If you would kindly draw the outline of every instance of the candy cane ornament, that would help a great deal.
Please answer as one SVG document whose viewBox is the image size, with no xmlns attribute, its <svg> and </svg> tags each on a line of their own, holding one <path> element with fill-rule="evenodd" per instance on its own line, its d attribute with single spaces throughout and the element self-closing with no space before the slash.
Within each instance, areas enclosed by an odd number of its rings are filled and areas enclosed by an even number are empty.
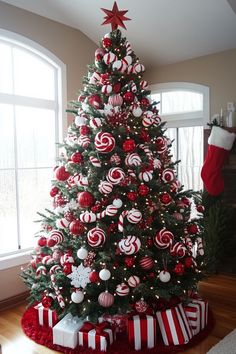
<svg viewBox="0 0 236 354">
<path fill-rule="evenodd" d="M 125 210 L 120 214 L 118 222 L 118 230 L 121 232 L 123 232 L 124 228 L 124 218 L 127 216 L 128 212 L 129 211 Z"/>
<path fill-rule="evenodd" d="M 65 302 L 63 296 L 62 296 L 58 286 L 57 287 L 55 276 L 54 274 L 51 274 L 50 279 L 51 277 L 51 282 L 56 295 L 56 297 L 60 307 L 63 308 L 65 308 Z"/>
</svg>

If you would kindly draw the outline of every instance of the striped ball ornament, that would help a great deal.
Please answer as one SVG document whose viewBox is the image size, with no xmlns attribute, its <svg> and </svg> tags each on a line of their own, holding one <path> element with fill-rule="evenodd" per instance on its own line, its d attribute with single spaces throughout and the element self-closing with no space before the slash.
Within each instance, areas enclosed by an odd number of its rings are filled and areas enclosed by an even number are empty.
<svg viewBox="0 0 236 354">
<path fill-rule="evenodd" d="M 107 181 L 101 181 L 98 187 L 99 192 L 103 194 L 110 194 L 112 192 L 113 188 L 113 184 Z"/>
<path fill-rule="evenodd" d="M 127 296 L 129 294 L 130 290 L 128 286 L 129 285 L 124 284 L 126 283 L 120 283 L 122 284 L 118 284 L 116 288 L 116 294 L 119 296 Z"/>
<path fill-rule="evenodd" d="M 139 250 L 141 246 L 141 242 L 139 238 L 135 236 L 130 235 L 120 241 L 118 245 L 119 248 L 121 252 L 127 255 L 131 255 L 137 253 Z"/>
<path fill-rule="evenodd" d="M 99 305 L 106 308 L 111 307 L 114 303 L 114 296 L 110 293 L 107 291 L 100 293 L 100 295 L 98 297 L 98 301 Z"/>
<path fill-rule="evenodd" d="M 167 229 L 163 228 L 155 235 L 155 244 L 157 248 L 161 249 L 165 249 L 169 247 L 171 247 L 172 244 L 174 239 L 174 235 L 169 231 Z"/>
<path fill-rule="evenodd" d="M 133 288 L 137 287 L 140 283 L 140 278 L 137 276 L 133 275 L 129 277 L 128 281 L 128 285 Z"/>
<path fill-rule="evenodd" d="M 106 239 L 106 235 L 103 229 L 99 228 L 100 227 L 96 227 L 92 229 L 87 233 L 87 240 L 88 244 L 92 247 L 100 247 L 104 244 Z"/>
<path fill-rule="evenodd" d="M 149 270 L 153 268 L 154 264 L 154 262 L 152 258 L 148 256 L 146 256 L 142 257 L 139 261 L 139 264 L 141 268 L 145 270 Z"/>
</svg>

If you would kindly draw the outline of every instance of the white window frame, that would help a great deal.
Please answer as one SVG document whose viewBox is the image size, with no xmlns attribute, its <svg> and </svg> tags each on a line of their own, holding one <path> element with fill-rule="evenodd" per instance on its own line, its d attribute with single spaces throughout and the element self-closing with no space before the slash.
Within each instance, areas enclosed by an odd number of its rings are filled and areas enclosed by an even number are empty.
<svg viewBox="0 0 236 354">
<path fill-rule="evenodd" d="M 31 107 L 33 102 L 34 107 L 54 109 L 56 117 L 56 129 L 58 132 L 58 142 L 62 141 L 64 136 L 66 135 L 67 128 L 66 111 L 67 94 L 66 93 L 66 65 L 57 57 L 51 52 L 42 46 L 30 39 L 13 32 L 8 31 L 0 28 L 0 39 L 17 46 L 28 51 L 32 54 L 43 59 L 53 66 L 56 72 L 55 79 L 56 97 L 56 101 L 52 102 L 49 100 L 33 98 L 21 96 L 20 97 L 13 94 L 0 93 L 0 98 L 2 103 L 13 104 L 17 104 Z M 32 248 L 9 253 L 0 257 L 0 270 L 23 264 L 29 261 Z"/>
<path fill-rule="evenodd" d="M 162 92 L 179 91 L 190 91 L 199 93 L 203 95 L 203 110 L 201 111 L 189 112 L 169 114 L 163 114 L 160 112 L 163 121 L 166 121 L 166 127 L 189 127 L 194 126 L 203 125 L 204 129 L 207 128 L 207 124 L 209 121 L 210 113 L 209 94 L 209 87 L 202 85 L 193 83 L 185 82 L 169 82 L 167 83 L 162 83 L 158 84 L 150 85 L 151 94 L 155 94 L 159 93 L 161 95 Z"/>
</svg>

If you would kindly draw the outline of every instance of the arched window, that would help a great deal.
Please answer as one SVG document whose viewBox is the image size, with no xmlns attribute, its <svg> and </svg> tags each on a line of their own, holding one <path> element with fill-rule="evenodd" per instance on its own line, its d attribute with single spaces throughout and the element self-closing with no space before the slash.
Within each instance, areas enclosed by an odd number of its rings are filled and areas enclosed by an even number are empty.
<svg viewBox="0 0 236 354">
<path fill-rule="evenodd" d="M 202 189 L 202 182 L 200 176 L 200 172 L 203 162 L 203 128 L 209 120 L 209 88 L 205 86 L 191 83 L 181 82 L 171 82 L 151 86 L 152 94 L 152 99 L 159 102 L 157 106 L 164 122 L 166 121 L 167 132 L 166 133 L 169 138 L 174 141 L 172 146 L 173 160 L 181 160 L 177 168 L 177 171 L 179 179 L 186 189 L 190 189 L 197 190 Z"/>
<path fill-rule="evenodd" d="M 43 209 L 49 205 L 49 192 L 52 168 L 55 164 L 57 153 L 57 144 L 63 135 L 63 127 L 67 123 L 64 116 L 66 99 L 65 90 L 65 65 L 51 53 L 34 42 L 16 34 L 0 29 L 0 196 L 0 224 L 1 236 L 0 257 L 17 254 L 31 248 L 34 242 L 33 234 L 38 230 L 38 225 L 32 222 L 38 218 L 36 212 Z"/>
</svg>

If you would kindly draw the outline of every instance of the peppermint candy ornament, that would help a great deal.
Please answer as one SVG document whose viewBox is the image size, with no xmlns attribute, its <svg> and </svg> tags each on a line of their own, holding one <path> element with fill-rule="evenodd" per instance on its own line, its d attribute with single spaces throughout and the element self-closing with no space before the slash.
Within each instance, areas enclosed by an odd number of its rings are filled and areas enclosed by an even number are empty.
<svg viewBox="0 0 236 354">
<path fill-rule="evenodd" d="M 114 149 L 115 145 L 115 140 L 113 136 L 110 133 L 106 132 L 100 132 L 96 134 L 95 139 L 95 149 L 101 153 L 108 153 L 112 151 Z"/>
<path fill-rule="evenodd" d="M 64 229 L 68 227 L 69 223 L 69 221 L 65 218 L 60 219 L 56 220 L 56 224 L 57 228 L 62 229 Z"/>
<path fill-rule="evenodd" d="M 135 224 L 141 221 L 142 217 L 142 213 L 137 209 L 134 209 L 134 208 L 129 211 L 128 210 L 127 216 L 127 220 L 131 223 Z"/>
<path fill-rule="evenodd" d="M 91 128 L 95 129 L 101 126 L 102 125 L 102 121 L 101 119 L 97 117 L 98 118 L 94 118 L 90 120 L 89 124 Z"/>
<path fill-rule="evenodd" d="M 46 265 L 50 265 L 55 262 L 54 261 L 54 260 L 52 256 L 50 255 L 46 255 L 48 256 L 44 256 L 41 261 L 42 263 L 42 264 Z"/>
<path fill-rule="evenodd" d="M 113 205 L 108 205 L 106 208 L 106 215 L 109 216 L 115 216 L 117 214 L 118 210 L 118 208 Z"/>
<path fill-rule="evenodd" d="M 120 60 L 115 60 L 117 61 L 113 62 L 112 67 L 113 70 L 115 70 L 123 72 L 127 69 L 127 65 L 124 61 Z"/>
<path fill-rule="evenodd" d="M 140 278 L 137 276 L 133 275 L 129 277 L 128 281 L 128 285 L 133 288 L 136 288 L 140 283 Z"/>
<path fill-rule="evenodd" d="M 166 169 L 164 169 L 162 173 L 161 178 L 162 179 L 164 183 L 168 183 L 172 182 L 175 178 L 175 175 L 173 170 L 168 168 Z"/>
<path fill-rule="evenodd" d="M 156 140 L 156 144 L 157 152 L 160 154 L 164 154 L 162 153 L 166 152 L 167 148 L 168 148 L 166 139 L 162 137 L 158 137 Z"/>
<path fill-rule="evenodd" d="M 66 263 L 74 264 L 74 259 L 71 255 L 66 253 L 67 254 L 62 255 L 60 259 L 60 262 L 62 266 Z"/>
<path fill-rule="evenodd" d="M 50 268 L 49 272 L 50 276 L 52 274 L 58 273 L 62 271 L 62 268 L 58 265 L 54 265 Z"/>
<path fill-rule="evenodd" d="M 148 182 L 152 180 L 153 178 L 153 171 L 144 171 L 139 173 L 139 178 L 141 181 Z"/>
<path fill-rule="evenodd" d="M 103 57 L 103 61 L 104 61 L 106 65 L 108 65 L 112 63 L 117 60 L 117 56 L 112 52 L 110 52 L 106 53 Z"/>
<path fill-rule="evenodd" d="M 141 80 L 140 83 L 140 87 L 143 91 L 144 90 L 148 88 L 148 82 L 144 80 Z"/>
<path fill-rule="evenodd" d="M 127 296 L 129 294 L 130 290 L 128 286 L 124 283 L 120 283 L 122 284 L 118 284 L 116 288 L 116 294 L 119 296 Z"/>
<path fill-rule="evenodd" d="M 120 241 L 118 245 L 120 251 L 125 254 L 127 255 L 131 255 L 137 253 L 139 250 L 141 246 L 141 242 L 139 238 L 138 237 L 129 235 L 130 236 L 128 236 Z"/>
<path fill-rule="evenodd" d="M 47 274 L 47 270 L 46 267 L 41 265 L 42 266 L 39 266 L 36 270 L 36 278 L 38 278 L 42 275 L 46 275 Z"/>
<path fill-rule="evenodd" d="M 87 233 L 87 240 L 88 244 L 92 247 L 100 247 L 105 243 L 106 239 L 106 235 L 103 229 L 96 227 L 92 229 Z"/>
<path fill-rule="evenodd" d="M 107 181 L 101 181 L 98 187 L 99 192 L 103 194 L 110 194 L 112 192 L 113 188 L 113 184 Z"/>
<path fill-rule="evenodd" d="M 84 147 L 82 148 L 87 148 L 91 142 L 91 140 L 88 136 L 82 135 L 80 135 L 77 142 L 79 146 Z"/>
<path fill-rule="evenodd" d="M 155 239 L 155 244 L 157 248 L 161 249 L 165 249 L 171 247 L 172 244 L 174 239 L 174 235 L 169 231 L 167 229 L 163 228 L 156 234 Z"/>
<path fill-rule="evenodd" d="M 107 181 L 113 184 L 114 185 L 116 185 L 123 181 L 125 178 L 125 173 L 122 168 L 116 167 L 112 167 L 114 168 L 109 169 L 108 173 L 106 177 Z"/>
<path fill-rule="evenodd" d="M 50 231 L 49 235 L 49 239 L 53 239 L 55 241 L 55 245 L 58 244 L 62 243 L 64 240 L 64 236 L 62 232 L 57 230 L 54 230 L 54 229 Z"/>
<path fill-rule="evenodd" d="M 138 64 L 134 64 L 133 68 L 134 72 L 138 74 L 144 72 L 145 70 L 145 68 L 143 64 L 142 64 L 136 63 Z"/>
<path fill-rule="evenodd" d="M 107 85 L 103 85 L 102 88 L 102 93 L 106 95 L 109 95 L 112 91 L 112 86 L 109 84 L 105 84 Z"/>
<path fill-rule="evenodd" d="M 187 250 L 184 244 L 180 242 L 176 242 L 178 243 L 175 243 L 172 247 L 170 251 L 170 253 L 172 256 L 176 256 L 180 258 L 183 258 L 186 254 Z"/>
<path fill-rule="evenodd" d="M 100 73 L 96 72 L 94 72 L 90 78 L 89 81 L 90 85 L 91 84 L 97 85 L 95 84 L 99 83 L 101 77 Z"/>
<path fill-rule="evenodd" d="M 80 221 L 84 223 L 92 223 L 96 221 L 96 214 L 92 213 L 94 212 L 85 211 L 84 213 L 80 214 Z"/>
<path fill-rule="evenodd" d="M 128 166 L 140 166 L 142 161 L 140 157 L 137 153 L 130 153 L 132 154 L 128 154 L 125 159 L 125 164 Z"/>
<path fill-rule="evenodd" d="M 93 166 L 96 167 L 100 168 L 101 166 L 101 162 L 97 157 L 91 156 L 90 155 L 89 159 Z"/>
</svg>

